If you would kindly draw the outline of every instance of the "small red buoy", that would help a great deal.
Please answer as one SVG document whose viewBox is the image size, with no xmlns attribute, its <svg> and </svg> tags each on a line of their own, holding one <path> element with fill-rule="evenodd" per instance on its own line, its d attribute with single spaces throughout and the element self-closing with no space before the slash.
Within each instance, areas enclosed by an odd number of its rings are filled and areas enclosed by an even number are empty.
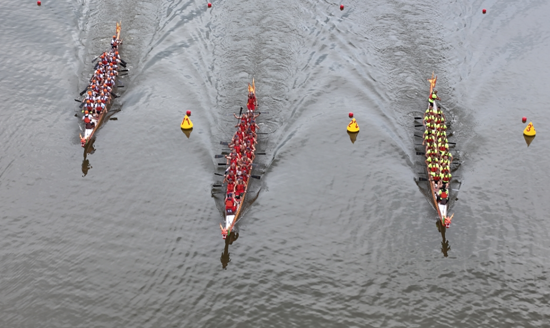
<svg viewBox="0 0 550 328">
<path fill-rule="evenodd" d="M 212 5 L 209 1 L 208 6 L 209 9 L 210 7 L 211 9 Z"/>
<path fill-rule="evenodd" d="M 485 14 L 486 14 L 486 9 L 482 9 L 482 13 Z"/>
<path fill-rule="evenodd" d="M 187 116 L 191 116 L 191 111 L 189 110 L 187 110 L 186 114 Z"/>
<path fill-rule="evenodd" d="M 41 1 L 37 1 L 37 5 L 40 6 L 41 6 Z"/>
<path fill-rule="evenodd" d="M 354 115 L 353 112 L 349 112 L 349 118 L 353 118 Z"/>
<path fill-rule="evenodd" d="M 525 123 L 526 123 L 527 118 L 526 117 L 522 117 L 522 122 Z"/>
<path fill-rule="evenodd" d="M 344 10 L 344 5 L 342 4 L 341 3 L 340 8 L 341 11 Z"/>
</svg>

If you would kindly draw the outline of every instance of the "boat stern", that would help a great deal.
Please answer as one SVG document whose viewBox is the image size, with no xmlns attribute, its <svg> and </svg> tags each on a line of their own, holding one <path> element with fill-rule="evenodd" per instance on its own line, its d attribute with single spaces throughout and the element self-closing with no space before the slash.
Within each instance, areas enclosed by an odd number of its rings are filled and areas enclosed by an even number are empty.
<svg viewBox="0 0 550 328">
<path fill-rule="evenodd" d="M 228 235 L 230 235 L 234 223 L 235 215 L 226 215 L 225 225 L 225 229 L 220 223 L 220 227 L 223 240 L 224 239 L 226 239 Z"/>
</svg>

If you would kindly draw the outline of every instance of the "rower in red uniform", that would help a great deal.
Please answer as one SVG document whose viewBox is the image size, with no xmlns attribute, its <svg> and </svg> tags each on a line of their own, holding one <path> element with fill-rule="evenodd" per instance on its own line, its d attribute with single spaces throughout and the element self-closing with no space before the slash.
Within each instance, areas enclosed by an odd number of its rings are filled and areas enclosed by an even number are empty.
<svg viewBox="0 0 550 328">
<path fill-rule="evenodd" d="M 255 94 L 252 92 L 250 92 L 248 96 L 248 100 L 247 105 L 248 110 L 254 111 L 256 107 L 257 103 Z"/>
<path fill-rule="evenodd" d="M 235 190 L 235 186 L 234 182 L 228 182 L 227 188 L 226 195 L 233 194 Z"/>
<path fill-rule="evenodd" d="M 239 179 L 235 187 L 235 191 L 236 197 L 237 202 L 240 202 L 244 193 L 246 189 L 246 185 L 244 184 L 242 179 Z"/>
</svg>

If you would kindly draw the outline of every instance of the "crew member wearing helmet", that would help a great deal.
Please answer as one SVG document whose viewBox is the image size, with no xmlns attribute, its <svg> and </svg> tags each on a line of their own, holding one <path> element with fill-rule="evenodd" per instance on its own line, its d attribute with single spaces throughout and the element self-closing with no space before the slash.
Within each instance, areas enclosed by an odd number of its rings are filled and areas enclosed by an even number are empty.
<svg viewBox="0 0 550 328">
<path fill-rule="evenodd" d="M 89 113 L 87 109 L 85 112 L 85 114 L 82 118 L 82 119 L 86 124 L 91 122 L 91 115 L 90 117 Z"/>
</svg>

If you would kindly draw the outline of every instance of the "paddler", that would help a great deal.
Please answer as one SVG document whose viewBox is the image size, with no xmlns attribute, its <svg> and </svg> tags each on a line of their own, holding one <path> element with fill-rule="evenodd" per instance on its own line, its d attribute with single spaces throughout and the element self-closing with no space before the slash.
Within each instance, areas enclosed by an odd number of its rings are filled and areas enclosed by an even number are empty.
<svg viewBox="0 0 550 328">
<path fill-rule="evenodd" d="M 233 182 L 231 182 L 227 184 L 226 196 L 227 198 L 227 195 L 234 193 L 235 187 L 235 183 Z"/>
<path fill-rule="evenodd" d="M 229 171 L 228 174 L 226 174 L 223 182 L 221 183 L 234 183 L 236 180 L 235 175 L 233 171 Z"/>
<path fill-rule="evenodd" d="M 452 178 L 452 176 L 450 172 L 446 172 L 448 173 L 442 173 L 441 175 L 441 179 L 442 187 L 446 189 L 449 188 L 449 184 Z"/>
<path fill-rule="evenodd" d="M 85 114 L 82 118 L 82 119 L 86 124 L 91 122 L 92 117 L 89 115 L 89 111 L 87 110 L 86 109 Z"/>
<path fill-rule="evenodd" d="M 433 173 L 437 172 L 439 169 L 439 165 L 438 163 L 434 161 L 430 161 L 430 163 L 428 165 L 428 170 Z"/>
<path fill-rule="evenodd" d="M 448 144 L 444 143 L 440 143 L 442 144 L 438 144 L 438 149 L 442 157 L 445 152 L 448 152 L 449 146 L 448 148 Z"/>
<path fill-rule="evenodd" d="M 424 134 L 424 139 L 422 145 L 425 145 L 427 143 L 433 143 L 434 139 L 434 135 L 433 137 L 431 130 L 426 130 Z"/>
<path fill-rule="evenodd" d="M 426 124 L 430 123 L 434 123 L 436 119 L 434 115 L 430 114 L 424 117 L 424 121 L 423 122 L 425 127 L 426 125 Z"/>
<path fill-rule="evenodd" d="M 242 179 L 239 179 L 235 187 L 235 191 L 236 197 L 237 202 L 240 202 L 242 198 L 242 196 L 245 192 L 246 190 L 246 186 L 243 181 Z"/>
</svg>

